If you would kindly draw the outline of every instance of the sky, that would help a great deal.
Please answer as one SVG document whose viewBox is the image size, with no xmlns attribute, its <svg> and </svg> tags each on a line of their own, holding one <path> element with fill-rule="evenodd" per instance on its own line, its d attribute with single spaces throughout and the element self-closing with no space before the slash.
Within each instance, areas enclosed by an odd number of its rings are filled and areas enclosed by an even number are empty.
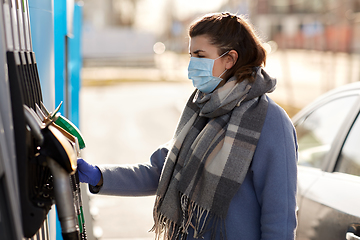
<svg viewBox="0 0 360 240">
<path fill-rule="evenodd" d="M 171 13 L 180 20 L 182 20 L 190 17 L 199 12 L 199 16 L 205 13 L 218 11 L 222 4 L 228 0 L 143 0 L 141 4 L 138 5 L 136 22 L 135 25 L 139 30 L 146 30 L 151 31 L 157 33 L 161 32 L 166 26 L 169 21 L 168 20 Z"/>
<path fill-rule="evenodd" d="M 211 12 L 216 11 L 227 1 L 223 0 L 175 0 L 175 6 L 178 12 L 178 15 L 184 17 L 188 17 L 192 14 L 199 12 L 199 11 L 204 12 Z"/>
</svg>

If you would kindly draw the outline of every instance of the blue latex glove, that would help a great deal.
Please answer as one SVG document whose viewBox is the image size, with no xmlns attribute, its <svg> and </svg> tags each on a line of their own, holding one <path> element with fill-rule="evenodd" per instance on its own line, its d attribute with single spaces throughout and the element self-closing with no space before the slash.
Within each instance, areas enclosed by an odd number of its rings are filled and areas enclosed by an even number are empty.
<svg viewBox="0 0 360 240">
<path fill-rule="evenodd" d="M 79 181 L 84 183 L 88 183 L 91 185 L 96 186 L 100 180 L 102 175 L 101 172 L 98 167 L 95 166 L 88 163 L 82 159 L 78 157 L 77 162 L 77 169 L 79 177 Z"/>
</svg>

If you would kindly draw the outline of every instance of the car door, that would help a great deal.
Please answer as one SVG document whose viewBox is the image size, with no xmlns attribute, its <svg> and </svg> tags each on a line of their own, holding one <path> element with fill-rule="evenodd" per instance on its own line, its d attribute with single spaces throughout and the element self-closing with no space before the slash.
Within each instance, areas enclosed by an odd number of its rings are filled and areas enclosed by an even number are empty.
<svg viewBox="0 0 360 240">
<path fill-rule="evenodd" d="M 354 189 L 360 189 L 360 177 L 334 171 L 340 163 L 344 161 L 339 158 L 343 143 L 358 113 L 359 105 L 359 95 L 358 91 L 343 91 L 329 96 L 314 104 L 299 116 L 294 123 L 297 129 L 299 146 L 298 187 L 298 220 L 297 239 L 300 240 L 344 239 L 348 228 L 351 223 L 360 222 L 360 209 L 359 205 L 360 199 L 360 190 L 355 193 Z M 340 169 L 349 169 L 349 167 L 343 167 Z M 358 141 L 359 147 L 360 150 L 360 141 Z M 360 132 L 356 135 L 360 136 Z"/>
</svg>

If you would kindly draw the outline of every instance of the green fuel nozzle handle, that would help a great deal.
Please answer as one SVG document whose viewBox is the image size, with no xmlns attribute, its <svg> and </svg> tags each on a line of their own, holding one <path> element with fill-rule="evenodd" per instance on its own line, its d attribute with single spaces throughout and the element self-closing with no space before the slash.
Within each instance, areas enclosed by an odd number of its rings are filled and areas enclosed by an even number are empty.
<svg viewBox="0 0 360 240">
<path fill-rule="evenodd" d="M 59 117 L 55 120 L 55 124 L 56 124 L 61 127 L 69 133 L 76 137 L 77 137 L 79 144 L 80 149 L 86 148 L 85 147 L 85 142 L 83 137 L 79 129 L 69 120 L 60 114 L 58 112 L 57 116 Z"/>
</svg>

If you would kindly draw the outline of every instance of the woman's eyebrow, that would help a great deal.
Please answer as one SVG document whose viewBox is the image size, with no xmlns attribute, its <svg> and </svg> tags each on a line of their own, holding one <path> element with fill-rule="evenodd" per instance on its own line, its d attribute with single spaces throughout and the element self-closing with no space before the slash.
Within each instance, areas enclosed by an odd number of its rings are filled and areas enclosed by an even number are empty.
<svg viewBox="0 0 360 240">
<path fill-rule="evenodd" d="M 199 50 L 201 49 L 194 51 L 194 54 L 198 54 L 200 52 L 206 52 L 203 50 Z"/>
<path fill-rule="evenodd" d="M 207 52 L 203 50 L 198 49 L 200 50 L 198 50 L 194 51 L 193 54 L 197 54 L 201 52 Z M 191 55 L 192 54 L 189 50 L 189 54 Z"/>
</svg>

